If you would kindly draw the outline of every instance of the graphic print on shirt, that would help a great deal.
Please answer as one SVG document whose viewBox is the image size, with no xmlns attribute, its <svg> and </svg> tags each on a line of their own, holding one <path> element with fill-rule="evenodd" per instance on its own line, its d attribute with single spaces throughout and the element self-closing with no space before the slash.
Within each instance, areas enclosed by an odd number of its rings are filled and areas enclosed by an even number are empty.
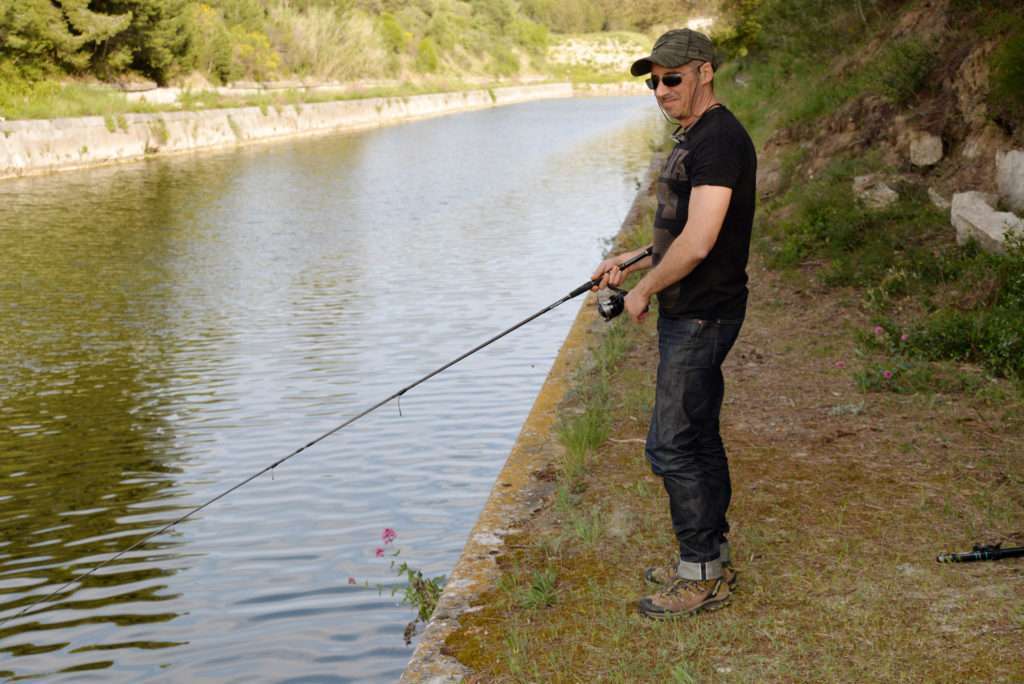
<svg viewBox="0 0 1024 684">
<path fill-rule="evenodd" d="M 681 232 L 688 214 L 688 206 L 683 203 L 689 201 L 689 180 L 684 161 L 689 153 L 688 146 L 677 145 L 668 158 L 658 180 L 656 192 L 658 203 L 658 210 L 655 218 L 653 232 L 653 263 L 656 267 L 667 251 L 672 242 Z M 681 284 L 677 282 L 658 293 L 659 306 L 669 309 L 678 298 Z"/>
</svg>

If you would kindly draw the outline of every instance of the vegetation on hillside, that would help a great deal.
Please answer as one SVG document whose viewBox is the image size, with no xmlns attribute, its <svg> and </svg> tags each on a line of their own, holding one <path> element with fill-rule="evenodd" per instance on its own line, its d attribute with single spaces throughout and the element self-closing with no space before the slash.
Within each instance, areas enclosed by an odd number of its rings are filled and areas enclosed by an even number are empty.
<svg viewBox="0 0 1024 684">
<path fill-rule="evenodd" d="M 668 15 L 652 0 L 621 4 L 608 0 L 419 0 L 410 3 L 388 0 L 78 0 L 53 3 L 48 0 L 0 1 L 0 59 L 6 78 L 16 74 L 29 79 L 64 74 L 110 79 L 137 74 L 164 84 L 177 77 L 196 71 L 215 83 L 300 76 L 322 79 L 377 78 L 443 72 L 507 75 L 528 67 L 531 60 L 542 60 L 551 34 L 622 30 L 648 31 L 654 20 L 681 21 L 687 16 L 691 3 L 681 2 Z"/>
<path fill-rule="evenodd" d="M 940 188 L 946 196 L 955 191 L 995 188 L 976 185 L 991 177 L 994 160 L 986 157 L 966 166 L 954 162 L 967 141 L 994 129 L 1009 142 L 1024 142 L 1024 10 L 1017 2 L 950 1 L 943 17 L 935 6 L 898 0 L 738 0 L 732 3 L 735 23 L 749 28 L 730 44 L 738 58 L 721 75 L 725 97 L 766 146 L 766 158 L 781 159 L 783 180 L 776 194 L 763 204 L 758 231 L 770 265 L 794 273 L 805 273 L 827 288 L 856 288 L 880 333 L 863 336 L 861 366 L 854 370 L 861 388 L 902 392 L 962 388 L 962 379 L 949 378 L 928 362 L 947 361 L 977 363 L 993 375 L 1014 378 L 1024 388 L 1024 248 L 1012 240 L 1005 254 L 987 254 L 972 244 L 956 245 L 947 210 L 936 209 L 927 191 Z M 913 167 L 901 151 L 899 119 L 911 126 L 928 127 L 942 138 L 950 160 L 928 169 Z M 888 175 L 900 194 L 899 202 L 881 210 L 865 206 L 852 190 L 853 177 L 870 173 Z M 977 51 L 989 88 L 974 95 L 980 102 L 966 102 L 957 82 L 972 51 Z M 987 113 L 972 123 L 961 111 L 966 106 Z M 936 15 L 935 36 L 921 36 Z M 809 11 L 826 5 L 829 12 Z"/>
</svg>

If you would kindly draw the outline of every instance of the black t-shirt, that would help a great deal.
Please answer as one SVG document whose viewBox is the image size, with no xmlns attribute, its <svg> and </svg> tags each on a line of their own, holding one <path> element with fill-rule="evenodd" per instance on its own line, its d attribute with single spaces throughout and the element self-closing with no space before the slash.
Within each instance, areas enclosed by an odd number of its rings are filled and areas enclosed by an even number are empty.
<svg viewBox="0 0 1024 684">
<path fill-rule="evenodd" d="M 734 115 L 722 105 L 707 110 L 671 152 L 657 184 L 658 207 L 654 222 L 654 265 L 658 264 L 672 242 L 682 231 L 687 221 L 691 189 L 696 186 L 708 185 L 729 187 L 733 190 L 729 206 L 717 240 L 707 257 L 687 276 L 658 293 L 659 315 L 671 318 L 742 319 L 745 313 L 747 294 L 747 265 L 755 204 L 756 151 L 749 135 Z"/>
</svg>

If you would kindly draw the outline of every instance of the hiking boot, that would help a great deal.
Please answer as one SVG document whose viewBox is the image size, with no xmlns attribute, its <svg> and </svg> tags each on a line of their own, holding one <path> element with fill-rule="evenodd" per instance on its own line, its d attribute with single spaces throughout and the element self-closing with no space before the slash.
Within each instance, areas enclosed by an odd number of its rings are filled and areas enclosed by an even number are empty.
<svg viewBox="0 0 1024 684">
<path fill-rule="evenodd" d="M 638 605 L 639 611 L 648 618 L 663 619 L 692 614 L 706 610 L 715 610 L 726 605 L 730 597 L 729 585 L 721 578 L 706 580 L 689 580 L 677 577 L 665 590 L 639 600 Z"/>
<path fill-rule="evenodd" d="M 660 585 L 668 585 L 678 578 L 676 564 L 650 567 L 645 569 L 643 575 L 645 580 L 651 584 Z M 728 585 L 731 590 L 736 588 L 739 573 L 732 567 L 731 563 L 722 563 L 722 578 Z"/>
</svg>

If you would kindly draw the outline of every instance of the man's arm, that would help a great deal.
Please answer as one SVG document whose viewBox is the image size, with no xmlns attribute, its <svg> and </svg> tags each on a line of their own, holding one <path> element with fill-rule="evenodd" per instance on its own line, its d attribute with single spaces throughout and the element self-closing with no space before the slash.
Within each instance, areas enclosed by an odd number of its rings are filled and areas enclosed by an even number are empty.
<svg viewBox="0 0 1024 684">
<path fill-rule="evenodd" d="M 640 321 L 644 316 L 652 296 L 688 275 L 710 252 L 716 242 L 726 215 L 732 194 L 731 187 L 704 185 L 692 188 L 688 208 L 688 219 L 681 234 L 674 240 L 657 267 L 647 273 L 629 293 L 624 302 L 626 310 L 635 321 Z"/>
</svg>

